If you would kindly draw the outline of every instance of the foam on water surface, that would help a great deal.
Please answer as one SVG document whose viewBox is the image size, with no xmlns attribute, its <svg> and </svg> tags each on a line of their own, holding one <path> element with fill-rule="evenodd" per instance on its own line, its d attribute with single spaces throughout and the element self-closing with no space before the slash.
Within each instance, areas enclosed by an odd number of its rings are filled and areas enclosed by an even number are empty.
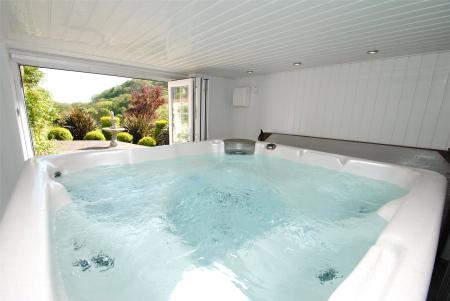
<svg viewBox="0 0 450 301">
<path fill-rule="evenodd" d="M 404 196 L 408 191 L 389 183 L 266 156 L 198 155 L 131 165 L 97 167 L 62 176 L 56 179 L 65 186 L 73 202 L 57 211 L 53 225 L 53 242 L 57 266 L 70 300 L 137 300 L 325 300 L 351 271 L 376 239 L 386 223 L 375 211 L 388 201 Z"/>
</svg>

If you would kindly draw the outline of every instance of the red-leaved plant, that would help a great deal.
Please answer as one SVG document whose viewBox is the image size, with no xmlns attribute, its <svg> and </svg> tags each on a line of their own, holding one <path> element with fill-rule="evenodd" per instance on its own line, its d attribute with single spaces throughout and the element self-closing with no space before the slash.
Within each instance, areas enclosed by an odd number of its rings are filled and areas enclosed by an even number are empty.
<svg viewBox="0 0 450 301">
<path fill-rule="evenodd" d="M 130 102 L 130 108 L 124 113 L 127 115 L 132 115 L 136 117 L 145 117 L 151 121 L 155 119 L 157 109 L 166 102 L 166 98 L 164 96 L 162 87 L 156 86 L 149 86 L 145 85 L 140 90 L 132 92 Z"/>
<path fill-rule="evenodd" d="M 151 135 L 153 128 L 152 122 L 156 117 L 156 110 L 162 105 L 166 103 L 166 99 L 162 88 L 158 86 L 143 86 L 142 88 L 136 91 L 132 92 L 130 102 L 129 101 L 130 107 L 124 114 L 124 120 L 123 124 L 131 135 L 133 135 L 133 143 L 137 143 L 142 137 Z"/>
</svg>

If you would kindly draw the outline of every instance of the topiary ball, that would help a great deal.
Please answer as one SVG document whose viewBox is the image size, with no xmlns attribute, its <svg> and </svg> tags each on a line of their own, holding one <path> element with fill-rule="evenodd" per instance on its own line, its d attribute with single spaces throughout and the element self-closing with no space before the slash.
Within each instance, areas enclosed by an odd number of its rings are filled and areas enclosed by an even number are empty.
<svg viewBox="0 0 450 301">
<path fill-rule="evenodd" d="M 106 140 L 104 135 L 100 131 L 96 130 L 97 131 L 91 131 L 86 134 L 83 139 L 86 140 L 102 140 L 102 141 Z"/>
<path fill-rule="evenodd" d="M 155 123 L 155 135 L 157 135 L 164 127 L 168 126 L 168 120 L 156 120 Z"/>
<path fill-rule="evenodd" d="M 69 130 L 65 128 L 60 127 L 56 127 L 56 128 L 51 129 L 48 134 L 47 137 L 49 140 L 59 140 L 63 141 L 66 140 L 73 140 L 73 137 Z"/>
<path fill-rule="evenodd" d="M 133 136 L 130 134 L 126 132 L 122 132 L 117 134 L 117 140 L 122 142 L 131 143 L 133 140 Z"/>
<path fill-rule="evenodd" d="M 140 145 L 152 147 L 156 145 L 156 142 L 154 138 L 150 137 L 146 136 L 148 137 L 144 137 L 138 141 L 138 145 Z"/>
<path fill-rule="evenodd" d="M 110 127 L 111 125 L 111 117 L 109 116 L 104 116 L 100 118 L 100 122 L 102 127 Z M 118 117 L 114 117 L 114 118 L 116 121 L 116 126 L 118 127 L 120 124 L 120 118 Z"/>
</svg>

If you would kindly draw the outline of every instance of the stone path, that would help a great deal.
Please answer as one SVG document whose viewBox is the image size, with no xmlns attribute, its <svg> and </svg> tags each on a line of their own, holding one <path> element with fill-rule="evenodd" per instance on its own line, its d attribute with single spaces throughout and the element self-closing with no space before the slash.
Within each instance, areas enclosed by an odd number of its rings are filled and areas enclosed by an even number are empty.
<svg viewBox="0 0 450 301">
<path fill-rule="evenodd" d="M 73 141 L 56 141 L 54 149 L 55 153 L 67 153 L 84 151 L 89 150 L 95 150 L 118 149 L 129 149 L 140 148 L 144 148 L 147 146 L 144 146 L 128 143 L 118 141 L 118 145 L 115 147 L 109 147 L 110 141 L 88 140 L 75 140 Z"/>
</svg>

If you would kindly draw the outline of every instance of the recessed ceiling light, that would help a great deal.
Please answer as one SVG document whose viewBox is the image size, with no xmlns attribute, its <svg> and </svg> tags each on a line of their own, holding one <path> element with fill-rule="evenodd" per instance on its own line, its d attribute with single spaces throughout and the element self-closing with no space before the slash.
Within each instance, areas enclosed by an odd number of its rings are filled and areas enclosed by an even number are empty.
<svg viewBox="0 0 450 301">
<path fill-rule="evenodd" d="M 373 50 L 371 50 L 367 51 L 367 54 L 376 54 L 380 51 L 375 49 Z"/>
<path fill-rule="evenodd" d="M 246 72 L 249 74 L 253 74 L 255 72 L 251 70 L 250 70 Z"/>
<path fill-rule="evenodd" d="M 299 62 L 294 62 L 293 65 L 295 66 L 299 66 L 303 63 Z"/>
</svg>

